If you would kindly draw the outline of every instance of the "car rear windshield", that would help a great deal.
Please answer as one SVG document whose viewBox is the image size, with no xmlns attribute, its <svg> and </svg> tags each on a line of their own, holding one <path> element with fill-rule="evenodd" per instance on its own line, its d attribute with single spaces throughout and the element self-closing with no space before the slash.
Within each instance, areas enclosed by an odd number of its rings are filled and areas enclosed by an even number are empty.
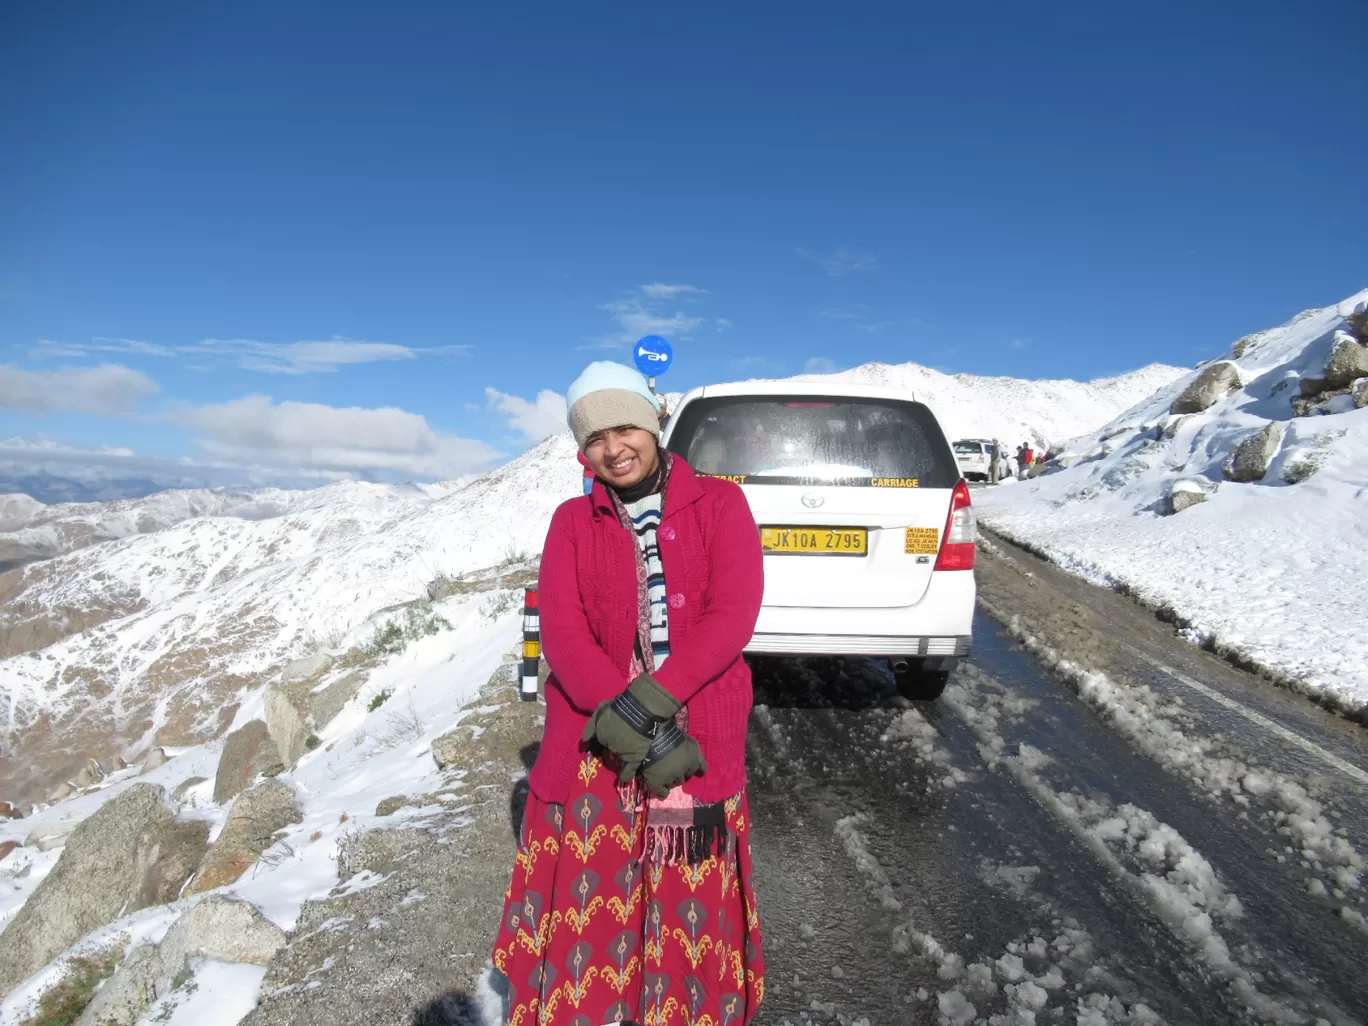
<svg viewBox="0 0 1368 1026">
<path fill-rule="evenodd" d="M 960 476 L 951 449 L 929 408 L 917 402 L 866 398 L 783 395 L 702 398 L 680 409 L 669 443 L 670 450 L 683 456 L 697 472 L 750 484 L 829 484 L 882 487 L 952 488 Z"/>
<path fill-rule="evenodd" d="M 981 455 L 983 451 L 983 447 L 981 443 L 961 441 L 954 443 L 954 452 L 959 455 Z"/>
</svg>

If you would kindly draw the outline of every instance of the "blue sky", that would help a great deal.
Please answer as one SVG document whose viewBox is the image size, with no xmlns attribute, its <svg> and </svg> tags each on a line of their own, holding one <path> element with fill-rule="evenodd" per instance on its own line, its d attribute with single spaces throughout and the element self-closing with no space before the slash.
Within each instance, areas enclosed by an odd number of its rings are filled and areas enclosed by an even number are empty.
<svg viewBox="0 0 1368 1026">
<path fill-rule="evenodd" d="M 378 477 L 451 476 L 520 450 L 554 417 L 554 398 L 590 358 L 627 358 L 622 342 L 653 329 L 677 344 L 669 389 L 729 378 L 909 359 L 950 371 L 1087 379 L 1158 361 L 1190 365 L 1241 335 L 1356 291 L 1368 280 L 1368 239 L 1362 226 L 1368 72 L 1352 43 L 1368 32 L 1368 6 L 1345 3 L 866 5 L 264 4 L 4 5 L 0 27 L 0 433 L 180 460 Z"/>
</svg>

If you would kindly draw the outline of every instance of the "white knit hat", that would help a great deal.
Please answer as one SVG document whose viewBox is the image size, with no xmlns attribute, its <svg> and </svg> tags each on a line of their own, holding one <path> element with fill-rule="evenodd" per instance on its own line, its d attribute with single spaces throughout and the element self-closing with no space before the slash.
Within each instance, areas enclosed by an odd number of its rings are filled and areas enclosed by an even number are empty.
<svg viewBox="0 0 1368 1026">
<path fill-rule="evenodd" d="M 659 438 L 660 431 L 658 399 L 651 391 L 644 376 L 634 369 L 611 361 L 598 361 L 590 364 L 572 384 L 567 393 L 567 421 L 579 448 L 583 450 L 587 440 L 594 433 L 611 428 L 629 426 L 643 428 Z"/>
</svg>

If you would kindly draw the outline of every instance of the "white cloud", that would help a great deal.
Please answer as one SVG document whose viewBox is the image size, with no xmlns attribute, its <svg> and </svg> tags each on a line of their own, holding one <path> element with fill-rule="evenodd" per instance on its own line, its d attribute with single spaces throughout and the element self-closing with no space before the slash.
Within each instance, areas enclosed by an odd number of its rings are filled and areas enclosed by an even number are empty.
<svg viewBox="0 0 1368 1026">
<path fill-rule="evenodd" d="M 489 406 L 507 416 L 510 426 L 519 432 L 527 442 L 538 442 L 550 435 L 568 432 L 566 398 L 550 389 L 541 390 L 533 401 L 518 396 L 501 392 L 491 387 L 485 389 Z"/>
<path fill-rule="evenodd" d="M 805 259 L 812 261 L 822 268 L 830 277 L 837 278 L 853 273 L 872 271 L 879 267 L 877 257 L 872 253 L 861 253 L 845 247 L 838 247 L 834 252 L 827 253 L 801 248 L 796 251 L 797 255 Z"/>
<path fill-rule="evenodd" d="M 486 443 L 438 433 L 419 415 L 395 408 L 334 407 L 321 404 L 291 401 L 277 403 L 267 396 L 255 395 L 218 404 L 181 408 L 167 417 L 197 434 L 199 447 L 213 459 L 238 464 L 257 464 L 349 472 L 366 475 L 381 474 L 450 478 L 483 469 L 502 454 Z"/>
<path fill-rule="evenodd" d="M 640 286 L 640 293 L 648 299 L 670 299 L 689 294 L 703 294 L 705 290 L 689 284 L 667 284 L 659 282 Z"/>
<path fill-rule="evenodd" d="M 322 372 L 332 372 L 343 366 L 411 359 L 426 356 L 467 354 L 472 347 L 463 345 L 417 348 L 384 342 L 373 342 L 336 337 L 326 340 L 305 340 L 288 343 L 269 343 L 248 339 L 204 339 L 198 344 L 169 346 L 127 338 L 96 337 L 89 342 L 74 343 L 42 339 L 32 353 L 36 356 L 86 356 L 94 353 L 115 352 L 142 356 L 173 357 L 181 355 L 229 359 L 241 368 L 254 371 L 295 375 Z"/>
<path fill-rule="evenodd" d="M 655 334 L 677 341 L 696 329 L 709 324 L 708 318 L 670 309 L 668 302 L 683 296 L 705 294 L 704 290 L 692 285 L 655 283 L 641 286 L 624 298 L 601 304 L 600 309 L 608 311 L 619 329 L 611 335 L 593 340 L 596 344 L 588 348 L 616 349 L 625 347 L 644 335 Z M 720 318 L 714 324 L 721 328 L 730 326 L 730 322 Z"/>
<path fill-rule="evenodd" d="M 716 318 L 714 322 L 719 331 L 723 331 L 732 327 L 734 322 L 726 318 Z"/>
<path fill-rule="evenodd" d="M 1020 350 L 1028 347 L 1030 343 L 1029 339 L 1018 337 L 1010 337 L 1008 340 L 1009 347 L 1014 350 Z"/>
<path fill-rule="evenodd" d="M 301 341 L 279 344 L 240 339 L 230 340 L 205 339 L 202 344 L 204 348 L 214 352 L 232 354 L 241 368 L 269 373 L 298 374 L 335 371 L 341 366 L 410 359 L 438 351 L 416 349 L 391 343 L 334 338 L 326 341 Z M 441 352 L 464 351 L 469 347 L 442 347 Z M 205 350 L 186 347 L 183 351 L 201 353 Z"/>
<path fill-rule="evenodd" d="M 827 357 L 814 357 L 807 360 L 804 369 L 804 373 L 811 374 L 826 374 L 838 372 L 838 368 L 835 362 L 831 359 Z"/>
<path fill-rule="evenodd" d="M 840 320 L 866 320 L 873 309 L 866 304 L 858 303 L 850 307 L 830 308 L 817 311 L 817 316 L 829 319 Z"/>
<path fill-rule="evenodd" d="M 66 367 L 51 371 L 30 372 L 12 364 L 2 364 L 0 368 L 0 409 L 14 409 L 32 413 L 63 412 L 113 416 L 128 413 L 135 409 L 140 400 L 157 392 L 157 385 L 148 377 L 127 367 L 105 363 L 96 367 Z"/>
</svg>

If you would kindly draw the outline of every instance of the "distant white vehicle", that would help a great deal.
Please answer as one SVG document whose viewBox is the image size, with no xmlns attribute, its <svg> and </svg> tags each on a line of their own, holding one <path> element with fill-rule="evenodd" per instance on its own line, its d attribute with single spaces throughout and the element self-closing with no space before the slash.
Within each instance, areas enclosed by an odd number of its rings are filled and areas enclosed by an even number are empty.
<svg viewBox="0 0 1368 1026">
<path fill-rule="evenodd" d="M 985 439 L 962 439 L 954 442 L 953 447 L 956 463 L 960 471 L 967 480 L 987 482 L 990 478 L 992 455 L 992 441 Z"/>
<path fill-rule="evenodd" d="M 889 658 L 903 694 L 920 700 L 939 697 L 951 669 L 970 649 L 976 590 L 974 576 L 976 525 L 968 490 L 949 444 L 931 409 L 902 390 L 837 382 L 755 381 L 695 389 L 683 397 L 665 432 L 664 445 L 685 458 L 698 473 L 735 480 L 742 487 L 761 532 L 766 590 L 749 652 L 780 654 L 862 655 Z"/>
</svg>

